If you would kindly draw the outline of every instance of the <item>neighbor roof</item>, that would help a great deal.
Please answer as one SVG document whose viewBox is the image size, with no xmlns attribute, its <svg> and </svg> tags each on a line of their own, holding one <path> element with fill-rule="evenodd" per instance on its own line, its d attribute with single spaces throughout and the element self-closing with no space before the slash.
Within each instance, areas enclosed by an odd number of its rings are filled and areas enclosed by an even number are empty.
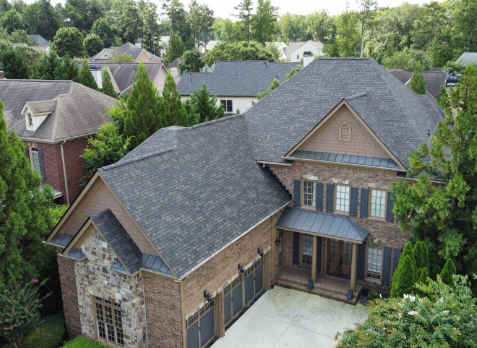
<svg viewBox="0 0 477 348">
<path fill-rule="evenodd" d="M 311 40 L 307 41 L 295 42 L 289 42 L 289 43 L 285 50 L 285 53 L 287 57 L 287 59 L 290 59 L 291 54 L 297 50 L 305 44 L 309 42 L 315 45 L 317 48 L 318 49 L 322 50 L 324 45 L 319 41 L 315 42 Z"/>
<path fill-rule="evenodd" d="M 438 122 L 443 119 L 443 112 L 430 97 L 418 95 L 404 85 L 373 59 L 363 58 L 324 58 L 316 59 L 285 83 L 244 113 L 245 114 L 257 161 L 282 163 L 286 162 L 282 157 L 298 143 L 338 105 L 344 98 L 387 148 L 404 166 L 408 166 L 407 158 L 410 152 L 416 150 L 420 144 L 429 141 L 428 130 L 433 133 Z"/>
<path fill-rule="evenodd" d="M 30 38 L 37 43 L 37 46 L 49 46 L 49 41 L 44 38 L 40 35 L 30 35 Z"/>
<path fill-rule="evenodd" d="M 99 126 L 107 122 L 106 109 L 115 104 L 116 100 L 106 95 L 82 85 L 71 81 L 20 80 L 11 80 L 5 79 L 0 81 L 0 99 L 4 105 L 4 114 L 9 132 L 14 129 L 21 138 L 27 138 L 50 141 L 58 141 L 79 136 L 97 133 Z M 36 132 L 26 129 L 25 116 L 21 112 L 25 104 L 33 107 L 34 111 L 43 112 L 51 112 Z"/>
<path fill-rule="evenodd" d="M 131 55 L 131 57 L 135 60 L 136 60 L 144 49 L 133 44 L 128 42 L 128 43 L 123 44 L 122 46 L 107 48 L 103 49 L 108 53 L 108 60 L 111 54 L 116 50 L 120 52 L 121 53 L 125 53 Z M 96 59 L 96 58 L 103 50 L 102 51 L 93 56 L 88 59 L 89 62 L 95 62 L 96 60 L 103 61 L 105 60 L 103 59 Z M 147 51 L 145 52 L 153 59 L 159 59 L 161 58 Z"/>
<path fill-rule="evenodd" d="M 436 98 L 442 84 L 446 85 L 446 72 L 440 71 L 424 71 L 424 76 L 426 83 L 426 90 L 435 98 Z M 407 86 L 409 84 L 413 74 L 413 71 L 408 71 L 397 69 L 392 69 L 391 73 L 396 77 L 403 83 Z"/>
<path fill-rule="evenodd" d="M 200 89 L 204 81 L 211 95 L 223 96 L 250 97 L 256 97 L 258 93 L 265 91 L 276 76 L 282 84 L 285 80 L 285 77 L 291 69 L 298 65 L 302 65 L 302 63 L 294 62 L 269 62 L 262 60 L 249 61 L 218 61 L 215 65 L 214 71 L 210 73 L 185 73 L 182 77 L 177 86 L 180 95 L 185 96 L 191 95 L 192 91 Z"/>
<path fill-rule="evenodd" d="M 465 52 L 455 61 L 458 62 L 459 62 L 465 65 L 467 65 L 470 63 L 472 63 L 477 64 L 477 52 Z"/>
</svg>

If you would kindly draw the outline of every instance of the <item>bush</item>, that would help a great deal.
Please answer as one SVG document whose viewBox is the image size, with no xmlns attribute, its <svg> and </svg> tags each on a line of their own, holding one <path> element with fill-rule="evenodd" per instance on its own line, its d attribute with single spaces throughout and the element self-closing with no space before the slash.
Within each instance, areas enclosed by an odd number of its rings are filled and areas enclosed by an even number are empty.
<svg viewBox="0 0 477 348">
<path fill-rule="evenodd" d="M 376 291 L 369 291 L 368 296 L 368 301 L 372 301 L 380 298 L 380 294 Z"/>
<path fill-rule="evenodd" d="M 54 348 L 58 347 L 64 336 L 65 332 L 65 327 L 64 320 L 61 315 L 52 315 L 44 318 L 44 322 L 39 326 L 30 334 L 25 338 L 23 348 Z"/>
<path fill-rule="evenodd" d="M 77 336 L 76 338 L 66 343 L 63 347 L 64 348 L 109 348 L 109 347 L 91 339 L 87 338 L 83 336 Z"/>
</svg>

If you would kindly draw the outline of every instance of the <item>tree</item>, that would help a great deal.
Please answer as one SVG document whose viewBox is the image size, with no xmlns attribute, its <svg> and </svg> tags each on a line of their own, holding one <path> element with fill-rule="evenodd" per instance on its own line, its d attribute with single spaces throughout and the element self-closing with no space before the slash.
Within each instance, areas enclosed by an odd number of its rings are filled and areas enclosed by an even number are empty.
<svg viewBox="0 0 477 348">
<path fill-rule="evenodd" d="M 250 42 L 250 37 L 251 21 L 252 15 L 251 17 L 251 12 L 253 8 L 253 1 L 251 0 L 242 0 L 238 5 L 233 8 L 238 11 L 239 11 L 239 14 L 234 16 L 236 17 L 241 21 L 243 21 L 245 31 L 244 40 L 248 42 Z"/>
<path fill-rule="evenodd" d="M 456 273 L 456 267 L 452 260 L 453 259 L 448 258 L 440 274 L 440 276 L 443 282 L 448 285 L 452 285 L 453 277 Z"/>
<path fill-rule="evenodd" d="M 118 98 L 118 94 L 117 93 L 114 89 L 109 72 L 105 69 L 104 68 L 102 75 L 102 87 L 101 91 L 105 94 L 110 96 L 114 98 Z"/>
<path fill-rule="evenodd" d="M 96 20 L 93 25 L 91 31 L 92 34 L 95 34 L 99 36 L 102 41 L 104 45 L 104 47 L 108 48 L 111 47 L 113 41 L 114 35 L 112 30 L 105 18 L 100 17 Z"/>
<path fill-rule="evenodd" d="M 55 68 L 54 75 L 55 80 L 76 80 L 79 73 L 78 64 L 72 59 L 67 55 L 66 55 L 59 59 L 57 67 Z"/>
<path fill-rule="evenodd" d="M 396 270 L 393 274 L 392 280 L 391 297 L 400 297 L 404 294 L 409 294 L 413 293 L 412 288 L 416 280 L 417 276 L 417 271 L 412 244 L 409 240 L 406 244 L 400 257 L 398 266 Z"/>
<path fill-rule="evenodd" d="M 180 0 L 165 0 L 163 4 L 163 9 L 168 18 L 169 25 L 170 31 L 175 33 L 181 37 L 182 41 L 187 47 L 187 49 L 191 49 L 194 44 L 193 40 L 191 37 L 191 29 L 190 24 L 188 21 L 188 15 L 184 8 L 184 6 Z"/>
<path fill-rule="evenodd" d="M 58 11 L 53 7 L 51 5 L 49 0 L 37 0 L 24 8 L 22 16 L 23 24 L 24 29 L 29 33 L 34 34 L 38 34 L 48 40 L 52 40 L 60 26 L 60 17 Z"/>
<path fill-rule="evenodd" d="M 441 84 L 440 89 L 436 96 L 436 99 L 439 106 L 444 109 L 445 105 L 446 105 L 447 101 L 448 94 L 447 89 L 445 84 Z"/>
<path fill-rule="evenodd" d="M 110 60 L 114 63 L 129 63 L 134 62 L 134 60 L 131 55 L 125 52 L 123 53 L 122 54 L 119 50 L 115 49 L 111 54 Z"/>
<path fill-rule="evenodd" d="M 160 26 L 158 22 L 157 9 L 157 5 L 154 3 L 149 1 L 139 0 L 137 4 L 138 4 L 139 16 L 141 20 L 142 24 L 141 33 L 142 31 L 142 39 L 141 43 L 143 48 L 150 52 L 154 54 L 161 49 L 160 32 Z"/>
<path fill-rule="evenodd" d="M 60 60 L 57 55 L 55 51 L 51 50 L 47 53 L 42 55 L 35 67 L 31 77 L 35 79 L 46 80 L 56 80 L 55 71 L 60 63 Z"/>
<path fill-rule="evenodd" d="M 428 249 L 424 241 L 417 241 L 414 246 L 413 249 L 413 256 L 416 264 L 416 268 L 418 269 L 425 268 L 427 272 L 428 274 L 430 270 L 429 258 L 429 254 Z"/>
<path fill-rule="evenodd" d="M 258 0 L 256 14 L 253 14 L 251 18 L 251 29 L 252 33 L 251 35 L 254 40 L 259 42 L 263 44 L 273 41 L 277 31 L 277 14 L 278 8 L 272 5 L 270 0 Z"/>
<path fill-rule="evenodd" d="M 54 44 L 56 48 L 58 55 L 61 57 L 65 55 L 69 55 L 71 57 L 83 57 L 84 54 L 83 37 L 80 31 L 76 28 L 71 28 L 63 27 L 58 30 L 54 38 Z"/>
<path fill-rule="evenodd" d="M 334 40 L 333 36 L 335 28 L 334 26 L 333 19 L 325 10 L 320 12 L 315 12 L 306 16 L 306 31 L 307 35 L 311 35 L 313 41 L 320 41 L 323 43 L 328 43 Z"/>
<path fill-rule="evenodd" d="M 336 348 L 356 348 L 389 347 L 401 348 L 412 347 L 476 347 L 477 337 L 477 322 L 474 318 L 477 310 L 477 300 L 472 297 L 472 292 L 467 283 L 467 277 L 459 276 L 454 276 L 454 286 L 449 286 L 444 283 L 440 279 L 416 286 L 424 296 L 408 296 L 378 300 L 371 304 L 368 317 L 365 322 L 357 325 L 355 330 L 347 330 Z"/>
<path fill-rule="evenodd" d="M 126 110 L 123 105 L 123 117 L 124 131 L 123 136 L 130 139 L 130 147 L 131 151 L 159 129 L 164 126 L 165 122 L 163 114 L 161 112 L 161 102 L 157 94 L 157 91 L 153 83 L 149 78 L 144 64 L 140 62 L 138 71 L 136 74 L 136 81 L 133 85 L 131 92 L 127 100 Z"/>
<path fill-rule="evenodd" d="M 198 114 L 197 123 L 201 123 L 220 118 L 225 117 L 225 113 L 224 109 L 222 105 L 218 105 L 216 96 L 210 96 L 210 92 L 208 91 L 205 83 L 203 83 L 202 88 L 198 90 L 193 91 L 191 96 L 189 100 L 191 104 L 191 109 L 187 110 L 187 114 Z M 189 122 L 186 126 L 191 126 L 196 123 Z M 189 117 L 192 119 L 195 117 Z"/>
<path fill-rule="evenodd" d="M 5 77 L 11 79 L 27 79 L 29 74 L 29 69 L 27 65 L 26 65 L 20 52 L 12 48 L 10 48 L 5 51 L 2 54 L 1 60 L 3 65 Z"/>
<path fill-rule="evenodd" d="M 302 69 L 302 66 L 297 64 L 296 66 L 289 71 L 285 77 L 285 80 L 287 80 L 289 79 L 297 73 Z"/>
<path fill-rule="evenodd" d="M 24 61 L 27 66 L 31 67 L 35 66 L 43 54 L 37 50 L 36 50 L 31 47 L 27 46 L 20 45 L 15 47 L 15 50 L 19 52 L 22 56 Z"/>
<path fill-rule="evenodd" d="M 377 1 L 375 0 L 356 0 L 356 1 L 358 5 L 358 15 L 361 26 L 360 45 L 360 57 L 363 57 L 363 39 L 364 35 L 365 27 L 367 23 L 374 11 L 377 7 Z"/>
<path fill-rule="evenodd" d="M 196 0 L 192 0 L 189 6 L 190 10 L 188 20 L 190 24 L 191 30 L 198 48 L 196 49 L 200 50 L 201 39 L 205 45 L 205 49 L 207 43 L 209 39 L 209 34 L 214 23 L 214 16 L 213 18 L 214 11 L 210 9 L 207 5 L 199 5 Z"/>
<path fill-rule="evenodd" d="M 187 116 L 184 108 L 181 101 L 181 97 L 176 87 L 174 80 L 170 71 L 167 71 L 166 79 L 162 93 L 162 115 L 164 119 L 165 126 L 187 126 Z"/>
<path fill-rule="evenodd" d="M 167 65 L 169 64 L 176 59 L 182 56 L 184 52 L 184 45 L 181 37 L 173 32 L 174 31 L 171 31 L 168 46 L 166 50 L 166 55 L 164 59 L 164 64 Z"/>
<path fill-rule="evenodd" d="M 23 43 L 29 46 L 33 46 L 36 45 L 36 41 L 33 41 L 25 30 L 14 30 L 10 35 L 10 41 L 14 43 Z"/>
<path fill-rule="evenodd" d="M 341 57 L 352 57 L 356 56 L 356 48 L 358 44 L 358 34 L 356 29 L 358 18 L 355 13 L 347 11 L 338 17 L 336 22 L 337 28 L 337 34 L 336 43 L 338 52 Z"/>
<path fill-rule="evenodd" d="M 261 92 L 257 95 L 257 99 L 260 100 L 262 99 L 274 90 L 280 86 L 280 81 L 276 78 L 274 78 L 274 79 L 269 86 L 266 91 Z"/>
<path fill-rule="evenodd" d="M 19 13 L 15 10 L 11 9 L 2 16 L 0 22 L 1 26 L 10 34 L 14 31 L 23 28 L 21 17 Z"/>
<path fill-rule="evenodd" d="M 89 56 L 92 56 L 100 52 L 104 47 L 103 43 L 100 37 L 96 34 L 88 34 L 85 38 L 83 42 L 83 44 L 84 48 Z"/>
<path fill-rule="evenodd" d="M 92 74 L 86 58 L 83 58 L 82 64 L 80 69 L 78 73 L 77 82 L 95 90 L 99 90 L 96 82 Z"/>
<path fill-rule="evenodd" d="M 416 280 L 416 283 L 421 283 L 425 284 L 428 280 L 429 276 L 427 268 L 423 267 L 418 269 Z"/>
<path fill-rule="evenodd" d="M 206 53 L 203 60 L 206 64 L 211 65 L 220 60 L 266 60 L 271 62 L 274 61 L 270 52 L 266 50 L 264 46 L 255 42 L 248 43 L 243 41 L 241 42 L 223 42 L 217 45 L 211 50 Z"/>
<path fill-rule="evenodd" d="M 291 41 L 304 41 L 312 39 L 311 32 L 307 32 L 307 25 L 305 16 L 298 15 L 294 14 L 287 13 L 282 16 L 278 22 L 278 27 L 282 41 L 288 42 Z"/>
<path fill-rule="evenodd" d="M 431 149 L 425 144 L 421 144 L 418 149 L 409 156 L 410 168 L 407 175 L 418 179 L 412 184 L 406 181 L 393 185 L 394 197 L 394 206 L 393 211 L 399 222 L 399 226 L 402 231 L 409 232 L 415 240 L 425 240 L 438 254 L 441 260 L 453 259 L 458 270 L 466 274 L 477 274 L 477 259 L 474 254 L 477 249 L 477 236 L 475 232 L 477 217 L 477 172 L 475 162 L 477 151 L 477 101 L 474 97 L 477 93 L 477 69 L 471 64 L 465 69 L 465 74 L 451 91 L 444 109 L 445 117 L 437 126 L 436 130 L 429 140 Z M 429 175 L 443 184 L 435 185 L 430 181 Z"/>
<path fill-rule="evenodd" d="M 138 28 L 141 24 L 138 12 L 138 9 L 134 0 L 116 0 L 111 2 L 111 9 L 107 13 L 107 20 L 112 29 L 120 38 L 123 43 L 129 42 L 134 43 L 137 36 Z"/>
<path fill-rule="evenodd" d="M 179 63 L 179 66 L 180 74 L 183 74 L 185 72 L 199 72 L 204 66 L 205 65 L 201 58 L 201 55 L 199 51 L 194 49 L 194 50 L 185 51 L 183 56 L 183 60 Z"/>
</svg>

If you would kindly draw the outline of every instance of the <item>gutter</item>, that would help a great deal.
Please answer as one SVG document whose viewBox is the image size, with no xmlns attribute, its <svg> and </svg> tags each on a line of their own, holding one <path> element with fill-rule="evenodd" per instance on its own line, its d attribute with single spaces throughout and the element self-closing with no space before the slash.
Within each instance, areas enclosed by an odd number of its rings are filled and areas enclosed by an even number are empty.
<svg viewBox="0 0 477 348">
<path fill-rule="evenodd" d="M 61 146 L 61 155 L 63 171 L 65 184 L 65 188 L 66 194 L 67 204 L 70 205 L 68 188 L 67 179 L 66 168 L 65 164 L 64 155 L 63 144 L 66 143 L 67 140 L 66 139 L 61 143 L 60 148 Z"/>
<path fill-rule="evenodd" d="M 39 143 L 54 144 L 64 143 L 68 141 L 74 140 L 86 137 L 95 135 L 98 133 L 97 131 L 93 133 L 89 133 L 72 137 L 58 140 L 39 139 L 37 138 L 20 137 L 21 140 Z"/>
</svg>

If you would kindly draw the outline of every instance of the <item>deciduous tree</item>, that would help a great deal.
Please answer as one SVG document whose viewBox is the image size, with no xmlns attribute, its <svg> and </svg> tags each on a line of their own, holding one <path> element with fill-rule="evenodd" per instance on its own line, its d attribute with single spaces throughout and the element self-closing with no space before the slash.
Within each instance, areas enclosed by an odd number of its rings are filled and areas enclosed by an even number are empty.
<svg viewBox="0 0 477 348">
<path fill-rule="evenodd" d="M 202 60 L 201 55 L 199 51 L 194 49 L 195 50 L 186 51 L 184 52 L 183 59 L 179 64 L 180 75 L 186 72 L 199 72 L 203 68 L 205 64 Z"/>
<path fill-rule="evenodd" d="M 251 29 L 252 33 L 251 35 L 254 40 L 259 42 L 263 44 L 266 42 L 272 42 L 277 32 L 277 23 L 278 13 L 277 15 L 278 8 L 272 5 L 270 0 L 258 0 L 257 6 L 256 13 L 251 16 Z"/>
<path fill-rule="evenodd" d="M 109 48 L 111 47 L 114 37 L 113 31 L 108 23 L 105 18 L 98 18 L 94 23 L 91 30 L 91 33 L 96 34 L 100 37 L 104 45 L 104 47 Z"/>
<path fill-rule="evenodd" d="M 280 86 L 280 81 L 276 78 L 274 78 L 274 79 L 266 90 L 262 92 L 258 93 L 257 98 L 259 100 L 263 99 L 266 96 L 274 90 Z"/>
<path fill-rule="evenodd" d="M 248 42 L 250 42 L 251 25 L 251 21 L 252 17 L 251 13 L 253 9 L 253 1 L 251 0 L 242 0 L 238 5 L 233 8 L 240 13 L 234 16 L 236 17 L 241 21 L 243 22 L 244 27 L 245 31 L 244 40 Z"/>
<path fill-rule="evenodd" d="M 1 60 L 3 65 L 5 77 L 11 79 L 27 79 L 29 75 L 29 69 L 27 65 L 26 65 L 20 52 L 12 48 L 8 48 L 7 50 L 2 53 Z"/>
<path fill-rule="evenodd" d="M 98 35 L 93 33 L 94 34 L 88 34 L 85 38 L 83 42 L 84 48 L 89 56 L 92 56 L 99 53 L 104 47 L 104 45 L 101 39 Z"/>
<path fill-rule="evenodd" d="M 60 57 L 67 55 L 71 57 L 76 57 L 80 58 L 84 56 L 83 37 L 81 33 L 77 28 L 67 27 L 61 27 L 57 32 L 54 38 L 54 43 L 57 52 Z"/>
</svg>

